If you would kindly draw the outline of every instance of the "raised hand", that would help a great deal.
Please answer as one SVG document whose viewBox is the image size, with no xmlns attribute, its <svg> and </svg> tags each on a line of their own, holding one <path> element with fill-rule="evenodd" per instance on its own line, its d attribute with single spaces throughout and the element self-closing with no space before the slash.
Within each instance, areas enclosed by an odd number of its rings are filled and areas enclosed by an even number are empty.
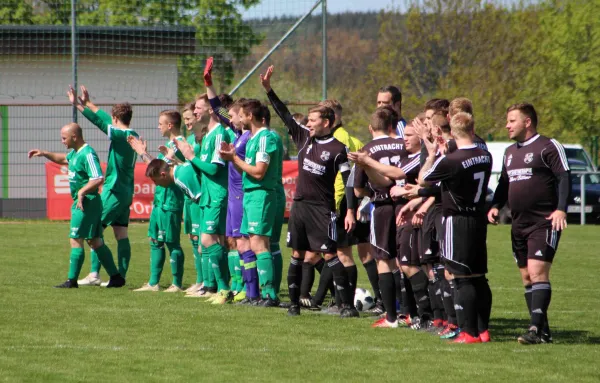
<svg viewBox="0 0 600 383">
<path fill-rule="evenodd" d="M 89 101 L 90 103 L 90 98 L 89 93 L 85 86 L 81 85 L 80 88 L 79 102 L 83 105 L 86 105 Z"/>
<path fill-rule="evenodd" d="M 209 57 L 206 62 L 203 75 L 204 79 L 205 87 L 209 87 L 213 85 L 212 80 L 213 57 Z"/>
<path fill-rule="evenodd" d="M 69 88 L 67 92 L 67 95 L 71 104 L 74 105 L 76 105 L 78 101 L 77 102 L 77 97 L 74 89 L 71 84 L 70 86 L 69 84 Z"/>
<path fill-rule="evenodd" d="M 158 148 L 159 152 L 166 158 L 170 160 L 174 160 L 175 158 L 175 150 L 172 148 L 168 148 L 168 147 L 164 145 L 160 145 Z"/>
<path fill-rule="evenodd" d="M 219 152 L 221 156 L 221 158 L 227 161 L 233 161 L 235 156 L 235 146 L 226 142 L 221 142 L 221 144 Z"/>
<path fill-rule="evenodd" d="M 146 141 L 136 137 L 130 135 L 127 139 L 127 140 L 129 144 L 139 156 L 147 153 L 147 143 Z"/>
<path fill-rule="evenodd" d="M 43 157 L 44 155 L 44 151 L 37 149 L 33 149 L 28 152 L 28 158 L 30 159 L 33 157 Z"/>
<path fill-rule="evenodd" d="M 260 81 L 262 85 L 266 92 L 270 92 L 271 88 L 270 80 L 274 70 L 274 66 L 272 64 L 271 67 L 270 65 L 265 73 L 266 74 L 260 74 Z"/>
</svg>

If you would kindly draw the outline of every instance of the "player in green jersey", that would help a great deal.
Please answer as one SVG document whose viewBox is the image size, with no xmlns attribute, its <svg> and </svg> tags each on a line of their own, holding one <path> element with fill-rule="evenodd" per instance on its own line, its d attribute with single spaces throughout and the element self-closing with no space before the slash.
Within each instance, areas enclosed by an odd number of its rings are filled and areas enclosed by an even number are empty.
<svg viewBox="0 0 600 383">
<path fill-rule="evenodd" d="M 97 154 L 84 140 L 80 126 L 74 122 L 61 128 L 61 138 L 64 145 L 71 150 L 68 154 L 47 152 L 38 149 L 30 150 L 27 157 L 44 157 L 60 165 L 68 165 L 68 172 L 71 195 L 74 201 L 71 208 L 70 237 L 71 248 L 69 273 L 67 281 L 55 287 L 60 288 L 78 288 L 77 280 L 84 261 L 84 249 L 83 244 L 84 238 L 90 247 L 95 250 L 101 263 L 105 268 L 110 276 L 107 287 L 123 287 L 126 281 L 119 273 L 113 259 L 111 251 L 104 243 L 102 236 L 102 225 L 101 221 L 102 203 L 98 190 L 104 180 Z"/>
<path fill-rule="evenodd" d="M 117 104 L 113 106 L 111 116 L 93 104 L 86 88 L 81 85 L 81 93 L 78 100 L 72 87 L 68 91 L 69 101 L 91 122 L 107 135 L 111 142 L 107 162 L 106 177 L 101 195 L 103 208 L 101 220 L 103 227 L 112 226 L 117 244 L 117 256 L 119 272 L 125 279 L 129 265 L 131 256 L 131 248 L 128 236 L 128 229 L 130 210 L 134 192 L 134 172 L 137 155 L 131 148 L 127 142 L 127 138 L 131 135 L 137 137 L 137 133 L 129 128 L 132 116 L 132 109 L 129 103 Z M 101 266 L 96 253 L 93 249 L 90 254 L 91 266 L 89 276 L 77 282 L 80 286 L 87 285 L 101 286 L 99 274 Z"/>
<path fill-rule="evenodd" d="M 270 238 L 270 250 L 272 255 L 274 272 L 273 281 L 274 290 L 279 294 L 282 279 L 283 267 L 283 262 L 280 244 L 282 229 L 284 222 L 284 218 L 287 200 L 283 183 L 283 156 L 285 149 L 280 135 L 275 131 L 271 130 L 277 144 L 277 149 L 282 155 L 282 160 L 272 164 L 277 167 L 278 183 L 276 189 L 276 207 L 275 220 L 272 234 Z M 263 122 L 265 127 L 270 127 L 271 114 L 269 108 L 263 104 Z"/>
<path fill-rule="evenodd" d="M 186 293 L 192 293 L 198 291 L 203 285 L 203 269 L 201 251 L 199 243 L 201 213 L 199 205 L 195 203 L 186 195 L 184 206 L 184 233 L 189 236 L 192 247 L 196 272 L 196 282 L 186 289 Z M 208 123 L 210 119 L 209 115 L 204 115 L 197 119 L 194 113 L 195 103 L 193 102 L 186 105 L 183 112 L 182 117 L 188 133 L 186 141 L 193 147 L 195 155 L 199 156 L 201 142 L 208 128 Z"/>
<path fill-rule="evenodd" d="M 234 145 L 223 143 L 220 151 L 222 158 L 233 162 L 243 173 L 244 205 L 244 211 L 241 229 L 242 234 L 249 234 L 251 250 L 257 255 L 257 266 L 263 301 L 262 305 L 266 307 L 279 307 L 279 300 L 273 282 L 274 273 L 273 260 L 270 250 L 270 238 L 273 233 L 276 218 L 277 202 L 277 189 L 281 179 L 279 168 L 283 154 L 273 133 L 264 126 L 264 109 L 259 100 L 246 100 L 241 103 L 239 114 L 241 122 L 251 130 L 251 136 L 247 143 L 245 161 L 236 155 Z"/>
<path fill-rule="evenodd" d="M 209 261 L 217 286 L 211 286 L 209 280 L 204 279 L 204 287 L 197 294 L 189 296 L 206 296 L 219 292 L 213 298 L 216 303 L 227 303 L 231 298 L 229 284 L 229 274 L 226 250 L 224 246 L 224 241 L 227 207 L 227 196 L 228 174 L 225 162 L 220 156 L 218 149 L 221 143 L 231 141 L 225 129 L 219 122 L 208 101 L 208 97 L 204 94 L 197 98 L 195 113 L 197 117 L 209 113 L 210 119 L 207 133 L 203 138 L 199 159 L 194 153 L 189 144 L 178 142 L 177 147 L 186 159 L 191 162 L 201 178 L 202 194 L 200 201 L 202 216 L 200 231 L 203 262 L 203 268 L 208 266 L 205 260 Z"/>
<path fill-rule="evenodd" d="M 151 254 L 150 277 L 149 282 L 135 291 L 141 292 L 146 291 L 159 291 L 159 281 L 163 270 L 165 259 L 165 244 L 169 250 L 171 269 L 173 276 L 172 285 L 164 292 L 182 292 L 182 285 L 184 258 L 184 254 L 180 244 L 181 225 L 184 201 L 184 194 L 178 186 L 172 185 L 168 187 L 156 186 L 153 207 L 150 219 L 148 233 L 150 240 Z M 174 150 L 173 140 L 185 141 L 180 134 L 181 124 L 181 114 L 175 110 L 166 110 L 160 113 L 158 127 L 162 136 L 169 139 L 165 145 L 159 148 L 161 152 L 157 158 L 168 162 L 172 161 L 164 155 L 168 149 Z M 140 156 L 145 163 L 149 164 L 153 158 L 147 154 L 145 142 L 133 137 L 129 137 L 128 141 L 132 147 Z"/>
</svg>

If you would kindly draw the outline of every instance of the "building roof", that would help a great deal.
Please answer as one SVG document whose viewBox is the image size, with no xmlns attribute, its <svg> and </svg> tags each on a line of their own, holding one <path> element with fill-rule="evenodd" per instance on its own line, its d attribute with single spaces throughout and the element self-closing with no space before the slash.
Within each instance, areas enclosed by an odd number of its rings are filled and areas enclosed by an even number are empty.
<svg viewBox="0 0 600 383">
<path fill-rule="evenodd" d="M 195 32 L 195 27 L 97 27 L 83 26 L 77 28 L 79 54 L 114 55 L 175 55 L 194 54 L 196 49 Z M 0 54 L 29 55 L 48 55 L 71 54 L 71 26 L 0 26 Z"/>
</svg>

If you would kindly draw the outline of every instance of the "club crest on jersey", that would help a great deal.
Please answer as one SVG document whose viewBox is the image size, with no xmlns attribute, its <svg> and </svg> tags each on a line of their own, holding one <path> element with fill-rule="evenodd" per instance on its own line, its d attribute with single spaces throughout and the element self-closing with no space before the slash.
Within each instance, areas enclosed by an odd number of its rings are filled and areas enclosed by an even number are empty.
<svg viewBox="0 0 600 383">
<path fill-rule="evenodd" d="M 527 163 L 527 164 L 532 162 L 533 160 L 533 153 L 527 153 L 524 158 L 524 162 Z"/>
<path fill-rule="evenodd" d="M 507 165 L 507 167 L 510 166 L 511 162 L 512 162 L 512 158 L 513 158 L 512 154 L 510 154 L 507 159 L 506 167 Z"/>
<path fill-rule="evenodd" d="M 323 151 L 320 156 L 321 160 L 325 161 L 329 160 L 330 156 L 330 152 L 326 151 Z"/>
</svg>

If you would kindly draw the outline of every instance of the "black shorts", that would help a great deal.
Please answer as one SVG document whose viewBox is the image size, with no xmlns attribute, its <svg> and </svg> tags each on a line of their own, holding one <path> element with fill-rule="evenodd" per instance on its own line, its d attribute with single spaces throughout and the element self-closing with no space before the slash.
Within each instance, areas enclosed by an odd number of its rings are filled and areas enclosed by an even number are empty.
<svg viewBox="0 0 600 383">
<path fill-rule="evenodd" d="M 423 220 L 423 225 L 421 231 L 420 250 L 421 264 L 433 264 L 439 262 L 438 221 L 441 223 L 442 213 L 441 206 L 434 205 L 425 216 Z"/>
<path fill-rule="evenodd" d="M 398 228 L 398 257 L 399 261 L 402 266 L 420 266 L 421 264 L 419 249 L 420 235 L 421 237 L 420 229 L 414 228 L 411 224 L 407 224 Z"/>
<path fill-rule="evenodd" d="M 522 227 L 513 224 L 511 232 L 513 255 L 519 268 L 523 268 L 527 266 L 527 259 L 533 259 L 552 263 L 560 240 L 561 232 L 552 229 L 550 221 L 537 225 Z"/>
<path fill-rule="evenodd" d="M 451 216 L 444 219 L 443 263 L 448 271 L 453 274 L 462 275 L 483 274 L 487 273 L 487 247 L 486 243 L 487 235 L 487 222 L 486 217 L 458 216 Z"/>
<path fill-rule="evenodd" d="M 335 213 L 328 207 L 321 204 L 317 204 L 304 201 L 294 201 L 290 213 L 288 225 L 287 242 L 287 246 L 295 250 L 302 251 L 308 251 L 326 253 L 335 253 L 337 250 L 337 235 L 336 224 L 337 218 Z"/>
<path fill-rule="evenodd" d="M 393 204 L 382 204 L 380 205 L 376 205 L 372 213 L 371 218 L 370 233 L 371 253 L 376 260 L 390 260 L 396 258 L 396 221 L 395 208 Z"/>
<path fill-rule="evenodd" d="M 370 222 L 363 222 L 357 221 L 356 226 L 353 232 L 353 235 L 355 239 L 355 244 L 366 244 L 370 243 Z"/>
</svg>

